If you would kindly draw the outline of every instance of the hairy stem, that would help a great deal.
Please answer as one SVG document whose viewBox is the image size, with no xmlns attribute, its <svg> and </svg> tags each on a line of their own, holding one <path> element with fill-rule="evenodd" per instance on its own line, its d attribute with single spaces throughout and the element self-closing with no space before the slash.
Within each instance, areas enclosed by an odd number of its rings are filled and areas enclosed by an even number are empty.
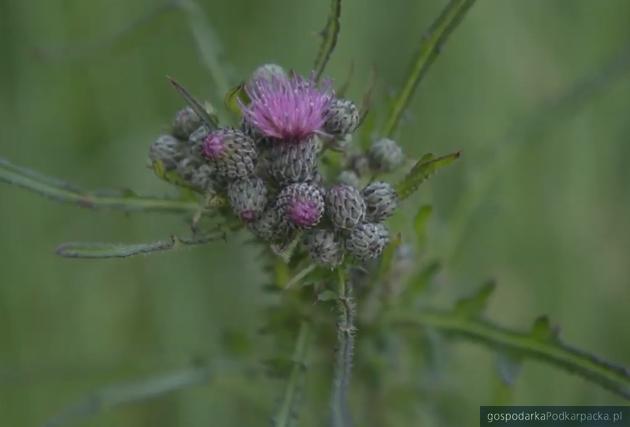
<svg viewBox="0 0 630 427">
<path fill-rule="evenodd" d="M 354 325 L 355 317 L 355 302 L 353 298 L 352 282 L 346 280 L 345 272 L 339 268 L 338 273 L 339 289 L 337 331 L 337 350 L 334 370 L 333 387 L 331 398 L 332 427 L 348 427 L 352 426 L 352 418 L 348 403 L 348 391 L 351 378 L 352 363 L 354 348 L 354 337 L 356 329 Z"/>
<path fill-rule="evenodd" d="M 307 366 L 307 362 L 311 339 L 311 326 L 309 321 L 305 320 L 301 322 L 292 362 L 293 364 L 288 383 L 285 390 L 281 405 L 273 421 L 274 427 L 288 427 L 295 414 L 294 414 L 296 403 L 298 399 L 300 384 Z"/>
<path fill-rule="evenodd" d="M 438 55 L 449 36 L 461 21 L 468 10 L 476 0 L 451 0 L 423 37 L 406 81 L 404 85 L 396 96 L 393 103 L 383 131 L 383 136 L 392 137 L 396 130 L 403 114 L 413 96 L 418 85 Z"/>
</svg>

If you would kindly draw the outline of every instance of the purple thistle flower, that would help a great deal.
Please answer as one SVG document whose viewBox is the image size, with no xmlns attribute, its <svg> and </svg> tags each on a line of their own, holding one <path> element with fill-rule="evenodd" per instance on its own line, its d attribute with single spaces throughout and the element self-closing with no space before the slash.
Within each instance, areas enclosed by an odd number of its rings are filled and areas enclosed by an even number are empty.
<svg viewBox="0 0 630 427">
<path fill-rule="evenodd" d="M 322 134 L 328 108 L 334 97 L 331 82 L 327 80 L 320 88 L 313 78 L 307 79 L 292 72 L 289 76 L 273 75 L 269 78 L 257 78 L 246 85 L 245 90 L 251 101 L 249 105 L 241 105 L 245 119 L 258 129 L 264 136 L 294 142 L 299 142 L 315 134 Z"/>
</svg>

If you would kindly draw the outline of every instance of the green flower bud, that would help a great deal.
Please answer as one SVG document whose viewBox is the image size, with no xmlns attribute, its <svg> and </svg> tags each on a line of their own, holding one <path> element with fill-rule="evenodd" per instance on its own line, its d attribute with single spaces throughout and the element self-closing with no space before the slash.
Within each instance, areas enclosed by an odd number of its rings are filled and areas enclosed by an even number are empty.
<svg viewBox="0 0 630 427">
<path fill-rule="evenodd" d="M 182 143 L 171 135 L 160 135 L 150 147 L 149 152 L 149 158 L 152 163 L 159 161 L 161 161 L 166 170 L 171 170 L 176 168 L 179 161 L 183 158 L 185 150 Z"/>
<path fill-rule="evenodd" d="M 288 223 L 276 206 L 270 206 L 263 212 L 257 220 L 249 224 L 249 228 L 257 237 L 266 242 L 283 243 L 289 241 L 293 231 L 293 227 Z"/>
<path fill-rule="evenodd" d="M 389 233 L 387 229 L 383 224 L 377 223 L 362 223 L 352 230 L 345 242 L 346 249 L 353 257 L 362 262 L 376 258 L 382 253 L 389 240 Z"/>
<path fill-rule="evenodd" d="M 398 197 L 393 187 L 388 183 L 380 181 L 376 181 L 371 183 L 363 189 L 362 194 L 366 204 L 367 210 L 366 217 L 368 221 L 375 222 L 381 222 L 393 214 L 398 205 Z"/>
<path fill-rule="evenodd" d="M 326 120 L 324 125 L 324 129 L 327 133 L 338 136 L 342 136 L 354 132 L 357 128 L 359 124 L 360 116 L 356 105 L 350 100 L 337 98 L 332 101 L 326 114 Z"/>
<path fill-rule="evenodd" d="M 190 106 L 188 106 L 177 112 L 173 121 L 172 128 L 172 134 L 183 141 L 187 140 L 192 133 L 202 125 L 202 121 Z"/>
<path fill-rule="evenodd" d="M 355 188 L 351 186 L 343 184 L 338 184 L 329 189 L 326 195 L 326 212 L 335 227 L 342 229 L 348 230 L 352 229 L 364 220 L 366 211 L 366 205 L 359 191 Z"/>
<path fill-rule="evenodd" d="M 244 178 L 250 175 L 254 172 L 257 157 L 257 153 L 252 139 L 239 130 L 228 128 L 223 128 L 211 132 L 205 139 L 202 146 L 202 153 L 216 168 L 218 175 L 225 178 L 232 179 Z"/>
<path fill-rule="evenodd" d="M 357 189 L 360 185 L 360 179 L 358 175 L 352 170 L 344 170 L 339 174 L 337 178 L 337 182 L 343 184 L 351 186 Z"/>
<path fill-rule="evenodd" d="M 267 203 L 267 188 L 261 179 L 256 177 L 237 180 L 230 182 L 227 187 L 227 194 L 229 202 L 235 214 L 243 221 L 249 223 L 253 222 L 262 214 Z"/>
<path fill-rule="evenodd" d="M 305 141 L 297 143 L 279 142 L 274 142 L 270 148 L 267 156 L 268 162 L 268 172 L 270 177 L 280 185 L 285 185 L 298 182 L 311 181 L 313 178 L 316 170 L 318 155 L 322 146 L 320 139 L 315 137 Z"/>
<path fill-rule="evenodd" d="M 386 172 L 391 172 L 404 163 L 404 155 L 400 146 L 394 141 L 390 139 L 384 138 L 375 142 L 372 146 L 369 152 L 370 166 L 376 170 Z"/>
<path fill-rule="evenodd" d="M 344 253 L 342 242 L 334 231 L 325 229 L 313 229 L 305 233 L 302 241 L 312 260 L 319 264 L 333 268 L 337 266 L 342 262 Z"/>
</svg>

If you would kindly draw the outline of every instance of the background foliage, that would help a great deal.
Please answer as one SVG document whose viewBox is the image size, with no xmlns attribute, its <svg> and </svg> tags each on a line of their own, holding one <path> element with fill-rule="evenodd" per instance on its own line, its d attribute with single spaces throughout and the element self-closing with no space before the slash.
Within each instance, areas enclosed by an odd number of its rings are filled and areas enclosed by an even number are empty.
<svg viewBox="0 0 630 427">
<path fill-rule="evenodd" d="M 463 149 L 462 159 L 423 187 L 395 222 L 410 229 L 419 203 L 433 203 L 428 248 L 422 259 L 441 258 L 444 266 L 430 295 L 440 304 L 470 293 L 490 276 L 499 282 L 487 312 L 505 325 L 526 329 L 541 312 L 562 326 L 564 340 L 626 365 L 630 364 L 630 344 L 627 337 L 630 268 L 627 259 L 630 236 L 628 110 L 630 95 L 630 30 L 627 25 L 630 4 L 622 0 L 595 2 L 588 0 L 478 1 L 442 52 L 411 104 L 398 138 L 410 156 Z M 60 242 L 76 240 L 113 241 L 153 241 L 187 229 L 180 217 L 110 213 L 54 204 L 4 184 L 0 196 L 0 425 L 39 425 L 62 408 L 103 386 L 210 364 L 210 382 L 158 399 L 105 412 L 82 423 L 87 426 L 263 425 L 280 397 L 282 384 L 255 373 L 245 380 L 237 367 L 286 351 L 257 333 L 268 297 L 260 289 L 265 282 L 257 249 L 243 245 L 244 235 L 196 249 L 125 260 L 78 261 L 58 258 L 52 249 Z M 178 10 L 159 14 L 140 26 L 128 27 L 156 7 L 156 1 L 70 0 L 60 2 L 3 0 L 0 11 L 0 153 L 13 161 L 91 188 L 132 188 L 140 192 L 159 194 L 172 191 L 145 167 L 146 148 L 183 102 L 163 77 L 171 74 L 200 96 L 215 96 L 213 84 L 196 49 L 185 14 Z M 466 341 L 439 342 L 440 356 L 427 372 L 392 366 L 393 375 L 424 375 L 425 388 L 415 397 L 426 402 L 416 417 L 429 425 L 477 425 L 478 405 L 509 401 L 524 404 L 590 404 L 623 402 L 619 397 L 582 380 L 534 362 L 526 363 L 514 386 L 508 391 L 498 379 L 495 354 Z M 273 61 L 305 72 L 312 65 L 329 2 L 232 0 L 199 2 L 220 41 L 229 83 L 236 83 L 259 63 Z M 360 101 L 373 65 L 378 70 L 374 112 L 386 110 L 387 94 L 401 82 L 420 36 L 443 6 L 444 1 L 405 1 L 347 0 L 343 5 L 342 34 L 326 73 L 343 82 L 351 62 L 355 71 L 349 95 Z M 325 407 L 313 405 L 304 409 L 301 425 L 316 425 Z M 572 94 L 558 110 L 553 105 L 567 91 Z M 361 414 L 362 401 L 354 401 L 355 413 Z"/>
</svg>

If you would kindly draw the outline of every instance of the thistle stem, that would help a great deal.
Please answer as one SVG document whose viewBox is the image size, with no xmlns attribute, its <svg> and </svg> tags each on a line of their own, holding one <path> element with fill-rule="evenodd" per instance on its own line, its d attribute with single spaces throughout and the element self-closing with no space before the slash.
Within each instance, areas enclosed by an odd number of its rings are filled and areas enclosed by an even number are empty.
<svg viewBox="0 0 630 427">
<path fill-rule="evenodd" d="M 355 328 L 354 324 L 355 314 L 355 304 L 352 293 L 352 286 L 351 282 L 346 281 L 345 273 L 342 269 L 338 269 L 338 282 L 339 288 L 337 332 L 337 349 L 333 381 L 333 388 L 331 398 L 332 427 L 348 427 L 352 426 L 352 419 L 347 400 L 347 395 L 351 377 L 352 361 L 354 349 L 354 340 Z"/>
</svg>

